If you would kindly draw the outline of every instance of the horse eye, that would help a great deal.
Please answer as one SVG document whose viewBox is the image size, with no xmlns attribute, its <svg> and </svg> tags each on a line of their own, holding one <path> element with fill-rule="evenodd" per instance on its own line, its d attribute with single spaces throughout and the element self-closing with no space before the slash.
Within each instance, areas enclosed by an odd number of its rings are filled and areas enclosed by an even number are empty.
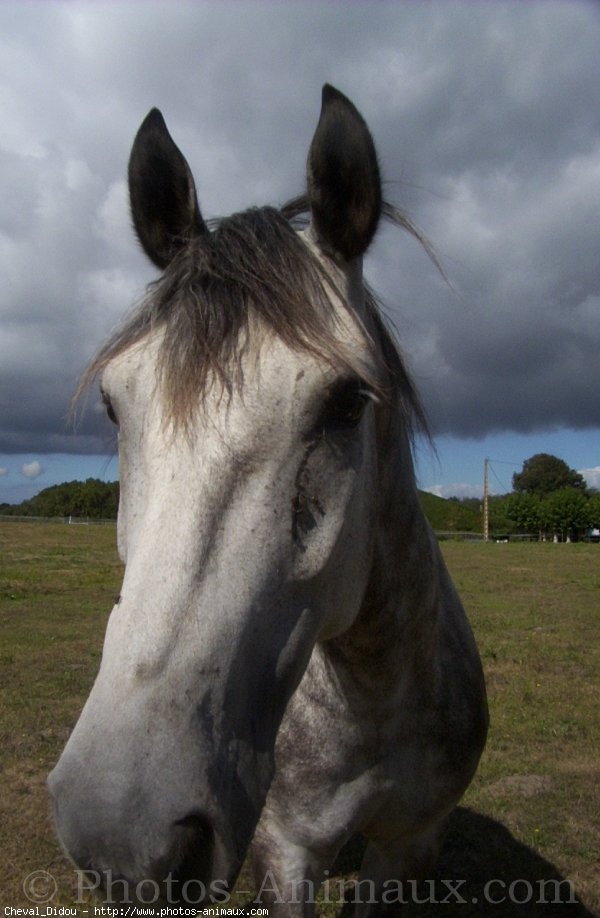
<svg viewBox="0 0 600 918">
<path fill-rule="evenodd" d="M 350 430 L 357 427 L 361 420 L 365 409 L 372 396 L 370 392 L 359 379 L 345 381 L 336 387 L 330 395 L 322 415 L 321 424 L 322 428 L 333 428 Z"/>
<path fill-rule="evenodd" d="M 101 390 L 101 398 L 106 410 L 107 415 L 113 424 L 117 426 L 119 425 L 118 419 L 115 412 L 109 396 L 104 390 Z"/>
</svg>

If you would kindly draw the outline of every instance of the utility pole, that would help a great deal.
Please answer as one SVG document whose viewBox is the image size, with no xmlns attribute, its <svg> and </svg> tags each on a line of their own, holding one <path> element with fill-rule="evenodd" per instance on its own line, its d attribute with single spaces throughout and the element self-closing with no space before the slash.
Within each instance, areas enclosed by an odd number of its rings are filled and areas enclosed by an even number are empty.
<svg viewBox="0 0 600 918">
<path fill-rule="evenodd" d="M 485 542 L 489 541 L 489 498 L 488 475 L 489 458 L 485 458 L 484 463 L 484 483 L 483 506 L 483 537 Z"/>
</svg>

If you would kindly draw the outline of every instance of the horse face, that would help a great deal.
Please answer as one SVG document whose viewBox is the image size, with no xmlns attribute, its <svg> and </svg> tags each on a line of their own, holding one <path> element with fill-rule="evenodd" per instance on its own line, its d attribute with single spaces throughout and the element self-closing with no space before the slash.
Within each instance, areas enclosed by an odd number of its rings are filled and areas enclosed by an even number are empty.
<svg viewBox="0 0 600 918">
<path fill-rule="evenodd" d="M 358 612 L 369 569 L 370 502 L 376 461 L 373 451 L 374 406 L 355 379 L 342 376 L 273 340 L 264 343 L 259 361 L 250 359 L 244 370 L 244 388 L 228 398 L 214 388 L 197 412 L 194 430 L 174 433 L 165 422 L 163 403 L 155 389 L 158 341 L 150 340 L 130 350 L 107 368 L 101 385 L 119 423 L 122 494 L 119 515 L 119 546 L 126 568 L 120 598 L 109 619 L 100 671 L 90 697 L 51 780 L 62 842 L 80 866 L 127 877 L 132 883 L 165 881 L 170 871 L 205 884 L 233 880 L 249 843 L 271 781 L 276 733 L 288 700 L 303 673 L 315 642 L 345 630 Z"/>
</svg>

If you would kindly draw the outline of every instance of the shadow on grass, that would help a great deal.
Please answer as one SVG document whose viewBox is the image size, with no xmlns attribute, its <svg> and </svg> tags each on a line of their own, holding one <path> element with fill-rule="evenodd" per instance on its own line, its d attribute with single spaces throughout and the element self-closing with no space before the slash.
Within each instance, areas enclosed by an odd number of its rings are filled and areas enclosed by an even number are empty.
<svg viewBox="0 0 600 918">
<path fill-rule="evenodd" d="M 467 808 L 458 807 L 451 818 L 443 851 L 432 879 L 418 885 L 406 884 L 395 897 L 402 903 L 396 911 L 404 918 L 428 918 L 442 914 L 448 918 L 484 918 L 491 915 L 524 918 L 552 918 L 567 915 L 571 918 L 598 918 L 580 902 L 573 884 L 537 852 L 516 839 L 502 823 Z M 363 839 L 354 839 L 340 854 L 332 874 L 346 874 L 358 871 L 365 845 Z M 353 912 L 353 906 L 348 901 L 342 910 L 342 918 L 349 918 Z M 394 898 L 395 890 L 390 884 L 390 901 Z"/>
</svg>

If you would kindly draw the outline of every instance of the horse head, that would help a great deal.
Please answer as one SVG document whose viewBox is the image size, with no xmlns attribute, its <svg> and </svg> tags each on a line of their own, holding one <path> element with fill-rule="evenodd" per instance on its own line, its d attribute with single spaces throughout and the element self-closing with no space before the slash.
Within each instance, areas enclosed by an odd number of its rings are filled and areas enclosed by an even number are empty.
<svg viewBox="0 0 600 918">
<path fill-rule="evenodd" d="M 273 776 L 275 742 L 282 717 L 315 646 L 349 629 L 358 614 L 371 569 L 378 500 L 378 428 L 393 385 L 393 355 L 382 353 L 382 327 L 362 282 L 362 256 L 373 239 L 382 212 L 381 185 L 374 144 L 361 115 L 341 93 L 326 85 L 321 114 L 307 159 L 307 226 L 300 231 L 287 220 L 292 210 L 254 209 L 208 225 L 202 217 L 191 171 L 156 109 L 149 113 L 135 138 L 128 169 L 133 222 L 142 247 L 162 273 L 138 311 L 101 351 L 88 375 L 99 373 L 108 414 L 118 427 L 121 487 L 117 540 L 125 571 L 120 597 L 109 618 L 99 674 L 79 719 L 49 782 L 63 846 L 80 868 L 98 872 L 107 888 L 117 882 L 123 902 L 145 883 L 169 901 L 203 901 L 233 883 L 251 840 Z"/>
</svg>

